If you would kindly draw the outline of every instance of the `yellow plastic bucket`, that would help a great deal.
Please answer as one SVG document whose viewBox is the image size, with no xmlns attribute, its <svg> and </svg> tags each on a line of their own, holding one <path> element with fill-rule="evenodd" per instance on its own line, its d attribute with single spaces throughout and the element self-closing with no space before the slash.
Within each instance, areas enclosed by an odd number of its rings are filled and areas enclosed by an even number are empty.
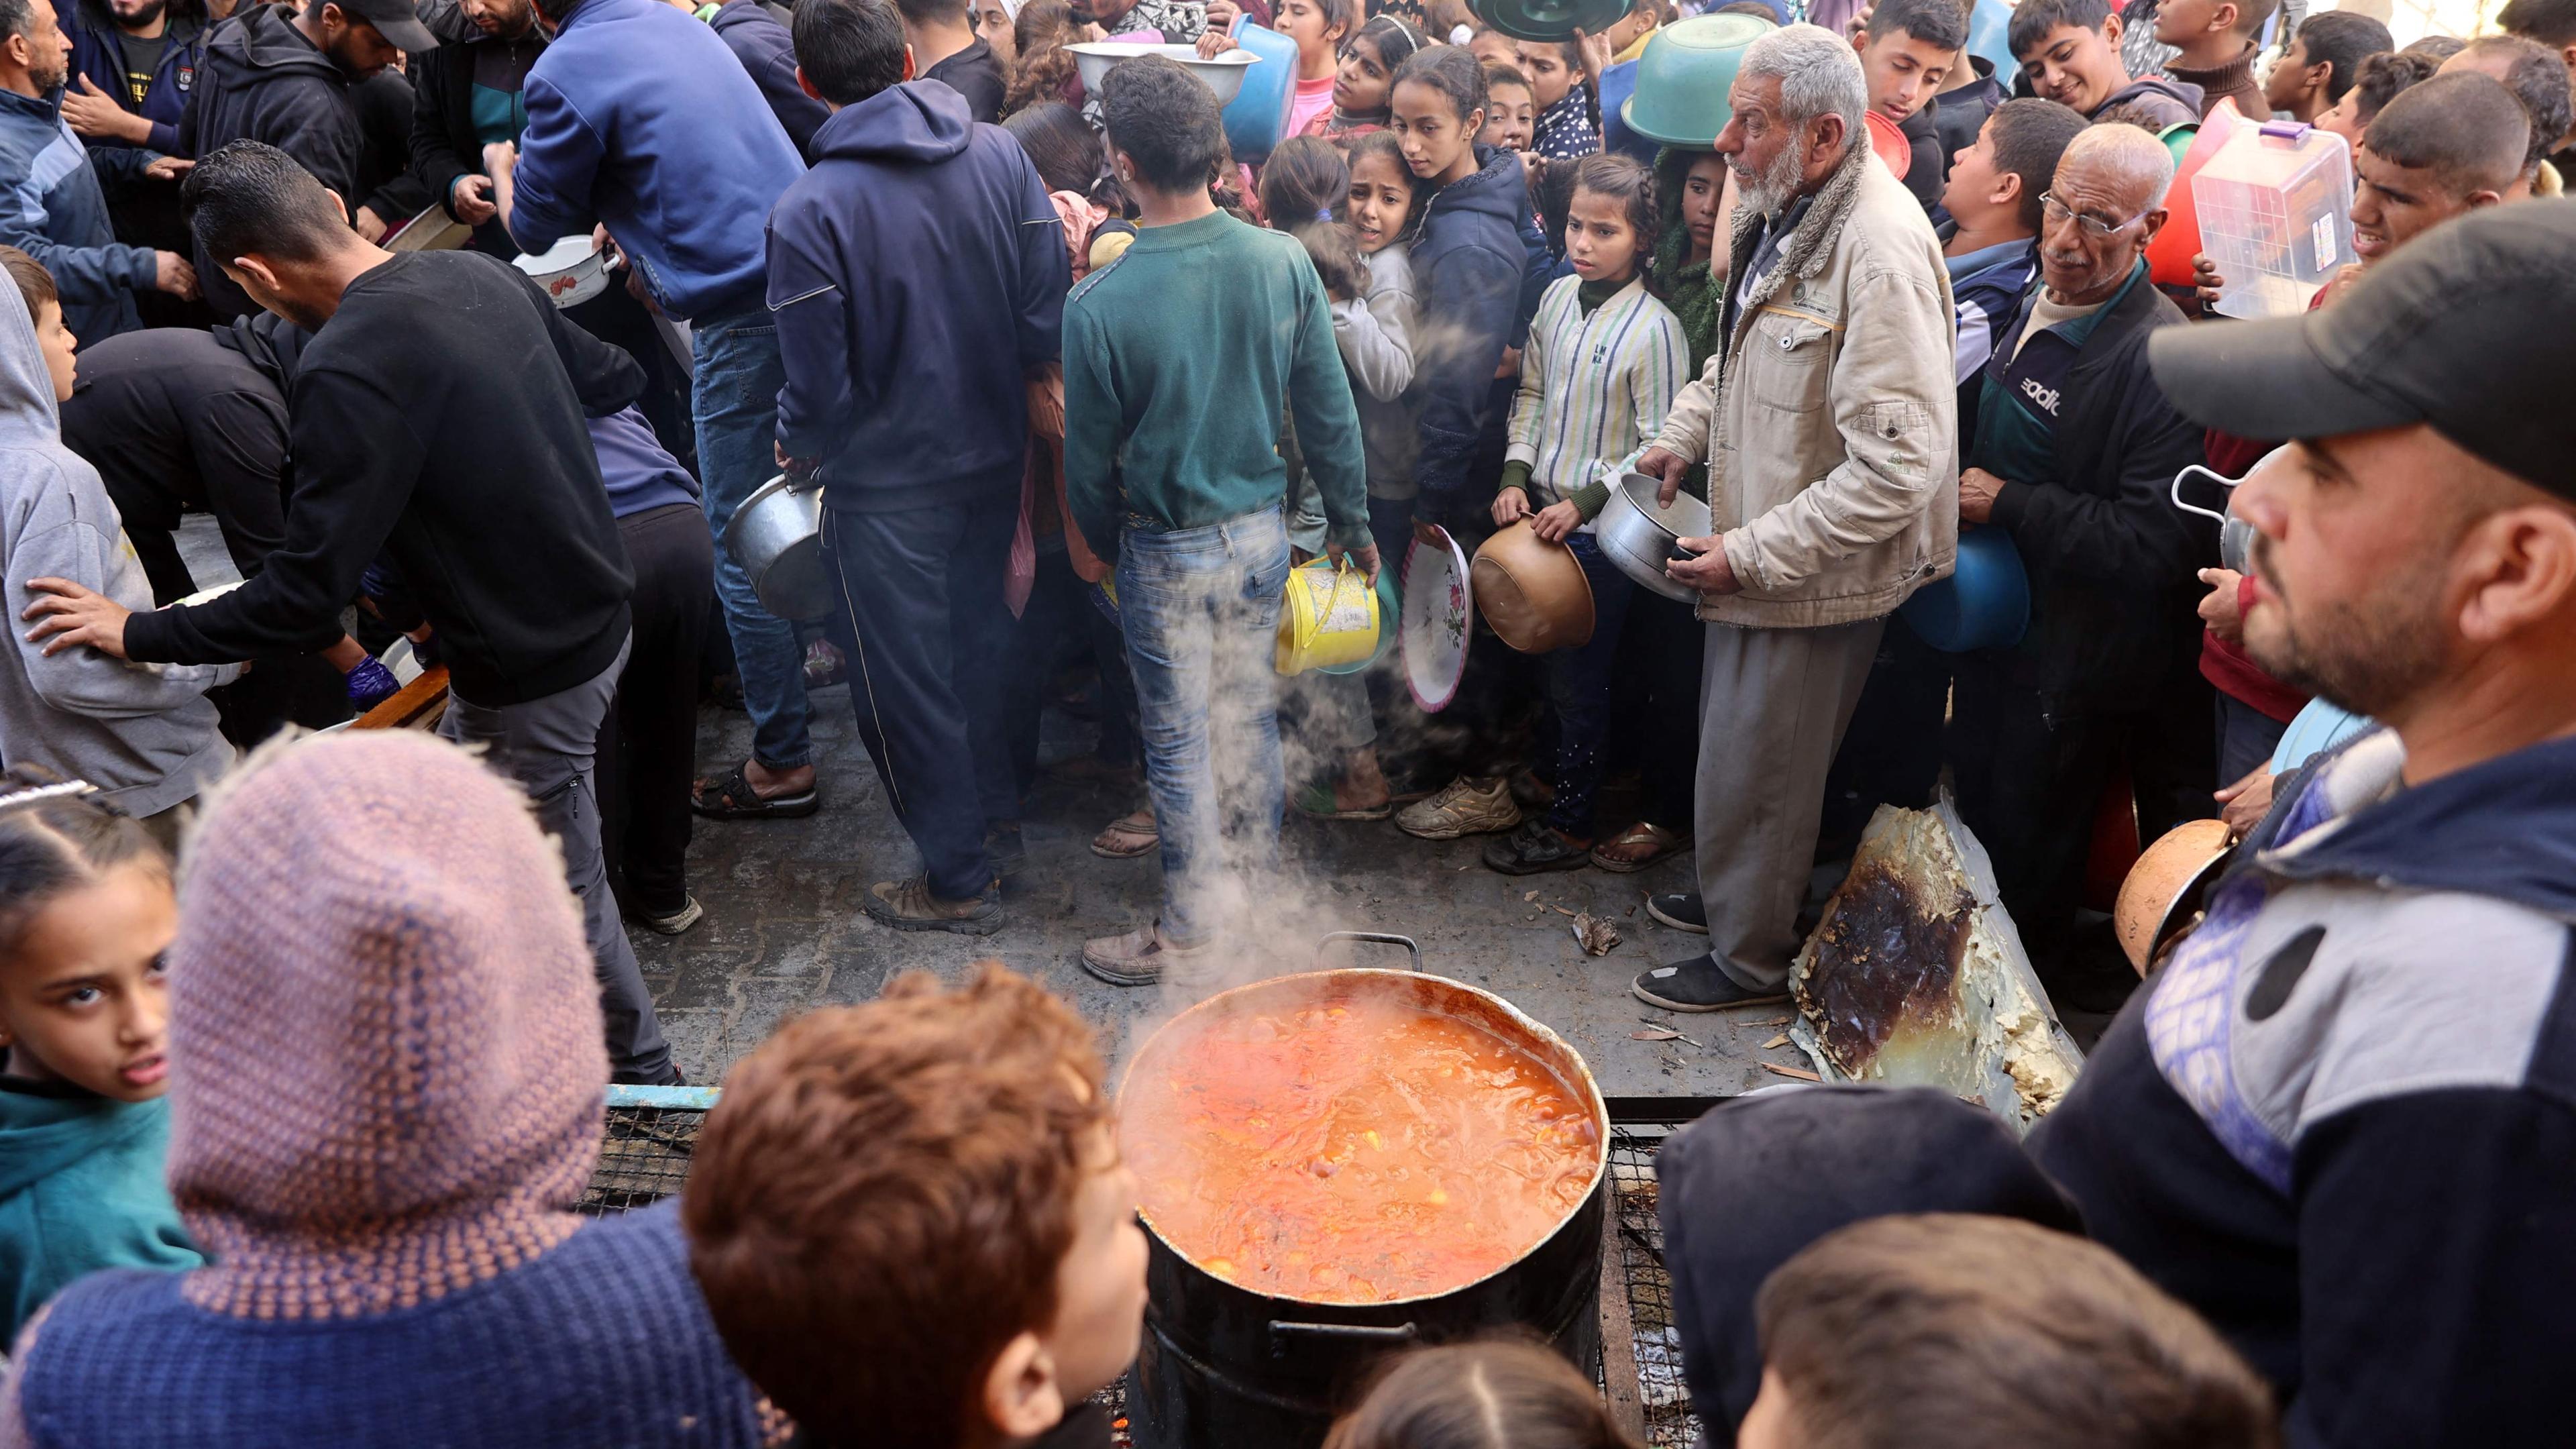
<svg viewBox="0 0 2576 1449">
<path fill-rule="evenodd" d="M 1284 676 L 1322 667 L 1344 665 L 1369 658 L 1376 651 L 1381 625 L 1378 593 L 1363 574 L 1349 567 L 1318 560 L 1291 570 L 1287 578 L 1275 649 L 1275 670 Z"/>
</svg>

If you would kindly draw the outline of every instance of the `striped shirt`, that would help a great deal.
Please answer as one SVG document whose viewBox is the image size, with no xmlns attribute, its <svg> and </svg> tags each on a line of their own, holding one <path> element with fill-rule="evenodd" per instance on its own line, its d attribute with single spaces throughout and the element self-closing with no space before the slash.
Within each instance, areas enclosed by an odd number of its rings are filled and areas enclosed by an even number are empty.
<svg viewBox="0 0 2576 1449">
<path fill-rule="evenodd" d="M 1530 464 L 1531 505 L 1541 508 L 1573 496 L 1589 520 L 1607 495 L 1596 484 L 1597 464 L 1621 460 L 1657 436 L 1679 388 L 1687 378 L 1687 343 L 1679 319 L 1634 279 L 1586 316 L 1578 302 L 1579 277 L 1567 276 L 1549 285 L 1531 322 L 1510 421 L 1507 460 Z"/>
</svg>

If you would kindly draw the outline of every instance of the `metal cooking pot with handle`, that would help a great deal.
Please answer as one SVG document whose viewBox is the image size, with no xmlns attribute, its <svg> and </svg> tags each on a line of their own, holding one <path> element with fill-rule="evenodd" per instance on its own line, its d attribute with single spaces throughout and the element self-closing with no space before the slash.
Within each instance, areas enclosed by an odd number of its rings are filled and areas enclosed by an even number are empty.
<svg viewBox="0 0 2576 1449">
<path fill-rule="evenodd" d="M 781 473 L 750 494 L 732 516 L 724 533 L 727 550 L 747 575 L 764 608 L 784 620 L 805 620 L 829 615 L 836 597 L 821 542 L 822 500 L 818 475 L 795 480 Z"/>
<path fill-rule="evenodd" d="M 1678 546 L 1679 538 L 1704 537 L 1712 533 L 1712 516 L 1706 503 L 1685 492 L 1677 492 L 1670 506 L 1659 506 L 1656 500 L 1661 480 L 1650 474 L 1631 471 L 1619 475 L 1607 501 L 1595 520 L 1596 544 L 1617 569 L 1641 587 L 1680 602 L 1696 602 L 1696 591 L 1665 573 L 1666 561 L 1696 557 Z"/>
</svg>

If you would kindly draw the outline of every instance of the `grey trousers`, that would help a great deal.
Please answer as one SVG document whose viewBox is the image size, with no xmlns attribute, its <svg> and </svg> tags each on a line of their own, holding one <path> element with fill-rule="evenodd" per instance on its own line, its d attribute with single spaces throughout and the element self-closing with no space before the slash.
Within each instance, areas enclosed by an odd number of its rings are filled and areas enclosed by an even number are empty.
<svg viewBox="0 0 2576 1449">
<path fill-rule="evenodd" d="M 1794 924 L 1813 870 L 1826 778 L 1870 671 L 1885 623 L 1884 618 L 1831 627 L 1770 629 L 1713 624 L 1706 627 L 1694 817 L 1696 861 L 1715 965 L 1742 987 L 1777 991 L 1799 946 Z"/>
<path fill-rule="evenodd" d="M 629 639 L 607 670 L 580 685 L 532 700 L 497 707 L 478 705 L 453 692 L 438 731 L 452 742 L 487 745 L 490 763 L 517 782 L 534 801 L 540 827 L 561 841 L 569 887 L 580 903 L 600 989 L 612 1078 L 623 1083 L 663 1084 L 676 1078 L 669 1051 L 606 877 L 600 834 L 600 813 L 593 783 L 594 755 L 601 724 L 611 707 L 632 645 Z"/>
</svg>

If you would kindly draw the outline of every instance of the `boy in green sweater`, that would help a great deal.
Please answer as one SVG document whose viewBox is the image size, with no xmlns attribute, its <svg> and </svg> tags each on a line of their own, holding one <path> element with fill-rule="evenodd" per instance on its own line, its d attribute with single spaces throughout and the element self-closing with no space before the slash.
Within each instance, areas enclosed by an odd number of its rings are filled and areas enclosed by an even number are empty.
<svg viewBox="0 0 2576 1449">
<path fill-rule="evenodd" d="M 1289 559 L 1283 514 L 1287 476 L 1276 445 L 1284 409 L 1324 500 L 1330 557 L 1348 557 L 1373 580 L 1379 562 L 1368 527 L 1363 455 L 1354 400 L 1336 348 L 1326 294 L 1299 242 L 1219 213 L 1207 192 L 1224 144 L 1217 103 L 1203 83 L 1166 58 L 1122 62 L 1102 86 L 1108 158 L 1139 211 L 1140 234 L 1123 256 L 1079 283 L 1064 308 L 1065 482 L 1068 503 L 1087 539 L 1116 542 L 1116 595 L 1137 693 L 1166 881 L 1159 922 L 1085 945 L 1085 969 L 1117 985 L 1149 985 L 1204 951 L 1220 924 L 1213 918 L 1226 890 L 1220 848 L 1250 872 L 1273 862 L 1285 790 L 1270 659 Z M 1218 759 L 1230 779 L 1221 801 Z"/>
</svg>

